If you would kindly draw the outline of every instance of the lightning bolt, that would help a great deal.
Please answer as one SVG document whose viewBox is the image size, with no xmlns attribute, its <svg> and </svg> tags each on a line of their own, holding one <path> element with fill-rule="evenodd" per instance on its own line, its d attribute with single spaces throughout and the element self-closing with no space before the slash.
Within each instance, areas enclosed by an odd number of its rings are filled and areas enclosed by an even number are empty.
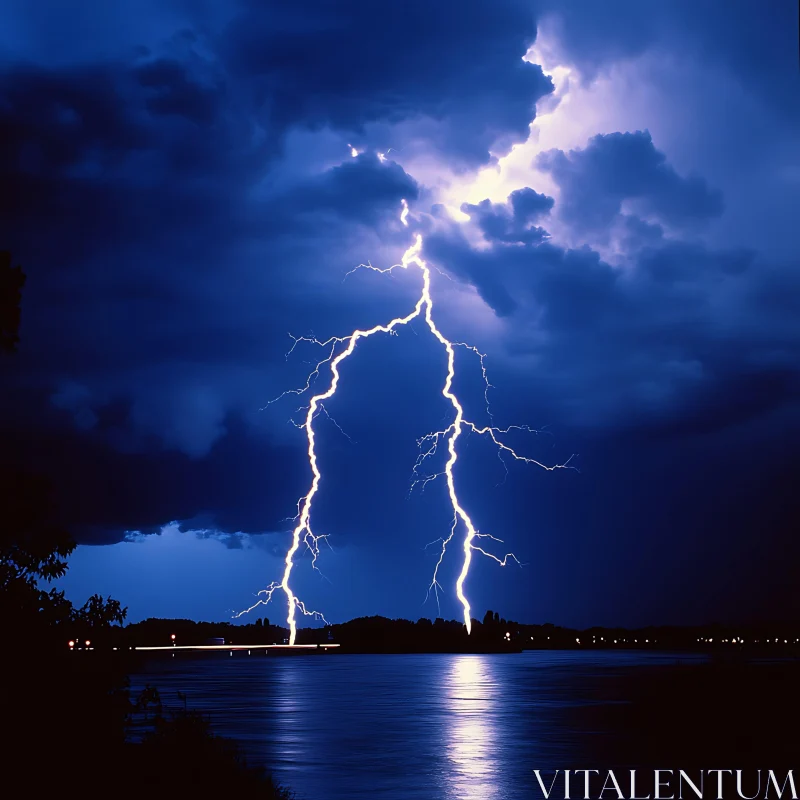
<svg viewBox="0 0 800 800">
<path fill-rule="evenodd" d="M 474 347 L 462 342 L 452 342 L 443 335 L 434 321 L 430 266 L 421 257 L 423 242 L 422 234 L 416 234 L 413 244 L 404 253 L 400 263 L 383 269 L 362 263 L 352 271 L 365 268 L 385 275 L 397 268 L 407 269 L 413 265 L 420 269 L 422 277 L 421 293 L 411 313 L 368 329 L 357 329 L 347 336 L 330 338 L 322 341 L 312 337 L 292 337 L 293 343 L 287 358 L 300 342 L 309 342 L 324 349 L 327 355 L 318 362 L 302 387 L 285 391 L 271 403 L 289 394 L 304 395 L 319 377 L 324 365 L 329 364 L 331 379 L 327 389 L 311 397 L 303 422 L 297 425 L 306 431 L 308 460 L 312 475 L 311 487 L 306 495 L 300 498 L 290 546 L 285 556 L 283 577 L 258 593 L 256 603 L 234 616 L 239 617 L 260 605 L 269 603 L 280 588 L 288 599 L 289 645 L 295 644 L 297 612 L 326 622 L 320 612 L 308 610 L 291 588 L 290 579 L 298 550 L 304 545 L 312 553 L 312 566 L 315 570 L 321 542 L 327 541 L 325 536 L 316 534 L 311 526 L 311 509 L 322 478 L 318 463 L 314 422 L 320 410 L 327 415 L 324 403 L 336 393 L 340 380 L 340 365 L 352 355 L 359 341 L 380 333 L 396 335 L 397 329 L 421 317 L 447 354 L 447 372 L 441 393 L 453 407 L 454 419 L 444 430 L 434 432 L 419 439 L 420 454 L 413 468 L 412 489 L 418 484 L 424 485 L 440 477 L 445 478 L 454 520 L 447 538 L 436 540 L 441 543 L 441 550 L 428 591 L 434 590 L 438 602 L 438 573 L 448 546 L 455 536 L 460 522 L 464 529 L 462 568 L 456 583 L 456 595 L 462 606 L 466 632 L 471 633 L 470 604 L 463 590 L 475 551 L 505 566 L 511 561 L 520 563 L 512 552 L 500 558 L 477 544 L 475 540 L 488 539 L 501 543 L 499 538 L 478 531 L 460 501 L 456 490 L 454 470 L 458 457 L 457 444 L 464 431 L 488 437 L 497 448 L 501 462 L 504 454 L 524 463 L 536 465 L 548 470 L 567 468 L 571 459 L 562 464 L 549 466 L 520 454 L 502 440 L 511 431 L 537 432 L 527 426 L 496 427 L 492 425 L 480 426 L 466 419 L 462 405 L 452 389 L 455 372 L 455 347 L 468 349 L 479 358 L 485 387 L 484 396 L 488 415 L 492 419 L 488 403 L 489 382 L 484 361 L 485 356 Z M 447 458 L 443 472 L 423 477 L 419 471 L 425 461 L 436 454 L 441 442 L 446 442 Z M 400 220 L 408 228 L 409 205 L 403 198 Z"/>
</svg>

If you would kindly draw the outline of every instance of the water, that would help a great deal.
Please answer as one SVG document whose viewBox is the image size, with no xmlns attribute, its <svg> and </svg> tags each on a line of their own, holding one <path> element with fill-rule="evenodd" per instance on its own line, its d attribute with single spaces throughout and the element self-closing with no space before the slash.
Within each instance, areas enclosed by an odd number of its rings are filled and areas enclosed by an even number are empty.
<svg viewBox="0 0 800 800">
<path fill-rule="evenodd" d="M 628 652 L 532 652 L 503 655 L 331 655 L 283 658 L 254 653 L 216 653 L 206 656 L 153 659 L 145 672 L 130 677 L 134 692 L 147 684 L 158 688 L 166 705 L 180 706 L 177 691 L 186 695 L 187 707 L 209 714 L 215 732 L 239 741 L 249 760 L 266 764 L 277 780 L 295 790 L 298 800 L 504 800 L 542 797 L 532 771 L 609 766 L 587 762 L 599 737 L 625 736 L 624 731 L 608 731 L 593 714 L 583 715 L 580 710 L 626 702 L 625 693 L 604 691 L 608 679 L 657 666 L 699 660 L 686 655 Z"/>
</svg>

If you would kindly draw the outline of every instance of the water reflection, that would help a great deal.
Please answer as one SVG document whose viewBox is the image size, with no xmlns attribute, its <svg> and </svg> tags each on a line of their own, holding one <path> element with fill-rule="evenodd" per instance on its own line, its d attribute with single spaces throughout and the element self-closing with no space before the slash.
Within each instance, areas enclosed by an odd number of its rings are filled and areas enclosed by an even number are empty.
<svg viewBox="0 0 800 800">
<path fill-rule="evenodd" d="M 499 797 L 499 769 L 496 730 L 496 704 L 499 700 L 499 692 L 486 657 L 477 655 L 455 656 L 446 677 L 445 690 L 447 717 L 442 732 L 446 735 L 449 766 L 445 777 L 446 797 L 453 800 L 492 800 Z"/>
<path fill-rule="evenodd" d="M 210 714 L 216 732 L 236 739 L 253 761 L 265 763 L 302 800 L 524 800 L 542 796 L 533 776 L 533 769 L 549 770 L 587 762 L 577 745 L 597 737 L 590 716 L 577 729 L 569 708 L 608 700 L 592 691 L 593 676 L 606 675 L 638 663 L 675 662 L 672 656 L 611 653 L 534 652 L 520 655 L 429 655 L 361 656 L 342 654 L 328 657 L 276 658 L 251 656 L 153 659 L 145 674 L 131 676 L 134 692 L 147 684 L 158 687 L 165 702 L 182 708 L 177 692 L 186 694 L 188 707 Z"/>
<path fill-rule="evenodd" d="M 307 719 L 311 699 L 313 695 L 313 686 L 304 685 L 304 677 L 307 681 L 309 677 L 303 670 L 294 668 L 294 663 L 285 660 L 274 665 L 273 672 L 274 688 L 270 691 L 269 704 L 273 727 L 277 734 L 276 739 L 281 745 L 273 750 L 272 762 L 275 766 L 290 772 L 304 769 L 309 762 L 313 760 L 313 754 L 309 752 L 310 737 L 305 734 L 303 721 Z"/>
</svg>

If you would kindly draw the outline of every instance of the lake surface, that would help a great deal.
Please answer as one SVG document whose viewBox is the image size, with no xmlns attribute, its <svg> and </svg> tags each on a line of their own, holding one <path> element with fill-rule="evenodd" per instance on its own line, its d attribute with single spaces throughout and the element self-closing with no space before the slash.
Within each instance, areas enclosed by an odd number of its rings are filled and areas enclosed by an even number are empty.
<svg viewBox="0 0 800 800">
<path fill-rule="evenodd" d="M 496 655 L 360 655 L 334 654 L 304 657 L 271 657 L 254 650 L 252 655 L 220 653 L 192 657 L 154 658 L 142 673 L 130 676 L 133 693 L 147 684 L 158 688 L 166 706 L 182 707 L 177 691 L 186 695 L 188 707 L 209 714 L 215 732 L 238 741 L 251 761 L 266 764 L 277 780 L 291 788 L 300 800 L 351 800 L 362 797 L 377 800 L 520 800 L 542 796 L 532 770 L 537 768 L 550 775 L 555 769 L 606 768 L 611 765 L 592 760 L 598 742 L 619 737 L 619 752 L 625 751 L 625 730 L 609 730 L 606 718 L 580 711 L 626 703 L 624 679 L 608 691 L 609 679 L 703 660 L 701 656 L 630 652 L 532 652 Z"/>
</svg>

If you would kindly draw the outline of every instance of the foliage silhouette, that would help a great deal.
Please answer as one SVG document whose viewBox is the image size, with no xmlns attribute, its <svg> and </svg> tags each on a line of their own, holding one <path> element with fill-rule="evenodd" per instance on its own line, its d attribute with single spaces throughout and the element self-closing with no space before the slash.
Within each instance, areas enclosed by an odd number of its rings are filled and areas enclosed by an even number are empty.
<svg viewBox="0 0 800 800">
<path fill-rule="evenodd" d="M 139 747 L 129 749 L 130 761 L 127 772 L 135 776 L 135 786 L 138 791 L 151 791 L 156 787 L 161 791 L 185 792 L 189 788 L 202 788 L 204 793 L 253 789 L 258 790 L 259 796 L 268 800 L 290 800 L 293 796 L 289 790 L 274 784 L 263 769 L 249 765 L 233 741 L 214 735 L 207 717 L 193 711 L 165 709 L 158 691 L 147 686 L 136 703 L 139 708 L 155 707 L 155 715 L 150 722 L 150 729 L 144 736 Z"/>
</svg>

